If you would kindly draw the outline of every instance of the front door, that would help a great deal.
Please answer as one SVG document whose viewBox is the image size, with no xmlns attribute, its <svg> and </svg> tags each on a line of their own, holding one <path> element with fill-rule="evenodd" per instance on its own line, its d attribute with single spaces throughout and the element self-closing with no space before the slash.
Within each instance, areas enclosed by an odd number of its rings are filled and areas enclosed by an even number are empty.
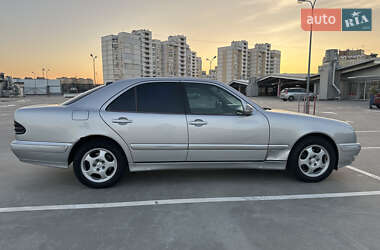
<svg viewBox="0 0 380 250">
<path fill-rule="evenodd" d="M 101 111 L 101 115 L 108 125 L 113 129 L 125 140 L 132 152 L 133 162 L 158 162 L 175 161 L 177 162 L 186 161 L 188 141 L 187 125 L 186 121 L 183 94 L 183 89 L 179 83 L 173 82 L 156 82 L 154 83 L 144 83 L 126 91 L 111 102 L 105 110 Z"/>
<path fill-rule="evenodd" d="M 189 142 L 188 161 L 214 162 L 227 161 L 263 161 L 266 157 L 269 138 L 269 126 L 265 117 L 259 111 L 254 111 L 253 114 L 248 116 L 242 115 L 243 108 L 243 104 L 241 100 L 226 90 L 216 85 L 210 84 L 185 83 L 185 90 L 188 102 L 188 112 L 187 117 L 189 136 Z"/>
</svg>

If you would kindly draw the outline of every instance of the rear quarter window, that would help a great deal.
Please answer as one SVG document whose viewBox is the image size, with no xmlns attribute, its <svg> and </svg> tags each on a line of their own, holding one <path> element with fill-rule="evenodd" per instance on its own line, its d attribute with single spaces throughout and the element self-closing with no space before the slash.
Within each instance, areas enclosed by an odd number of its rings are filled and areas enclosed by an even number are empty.
<svg viewBox="0 0 380 250">
<path fill-rule="evenodd" d="M 89 95 L 103 88 L 106 85 L 101 85 L 99 86 L 94 88 L 80 94 L 68 100 L 61 104 L 64 105 L 68 105 L 72 104 Z"/>
</svg>

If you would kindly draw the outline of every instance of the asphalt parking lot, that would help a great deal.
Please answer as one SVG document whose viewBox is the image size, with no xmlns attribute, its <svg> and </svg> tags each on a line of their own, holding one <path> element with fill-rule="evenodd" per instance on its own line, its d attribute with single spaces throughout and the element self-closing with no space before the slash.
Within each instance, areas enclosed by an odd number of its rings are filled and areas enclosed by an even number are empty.
<svg viewBox="0 0 380 250">
<path fill-rule="evenodd" d="M 61 103 L 64 97 L 26 97 L 15 99 L 0 99 L 0 249 L 192 249 L 380 249 L 380 166 L 379 162 L 380 146 L 380 109 L 369 110 L 365 101 L 321 101 L 317 107 L 317 115 L 348 121 L 357 131 L 358 139 L 363 148 L 351 168 L 339 169 L 323 182 L 311 184 L 297 181 L 282 171 L 237 170 L 203 171 L 170 171 L 133 173 L 124 177 L 118 185 L 112 188 L 99 190 L 90 189 L 80 184 L 75 178 L 71 169 L 67 170 L 30 165 L 19 162 L 10 150 L 9 144 L 13 139 L 13 112 L 21 106 L 44 103 Z M 284 102 L 274 98 L 260 97 L 254 99 L 259 105 L 297 111 L 297 102 Z M 21 207 L 26 207 L 24 211 L 16 211 Z"/>
</svg>

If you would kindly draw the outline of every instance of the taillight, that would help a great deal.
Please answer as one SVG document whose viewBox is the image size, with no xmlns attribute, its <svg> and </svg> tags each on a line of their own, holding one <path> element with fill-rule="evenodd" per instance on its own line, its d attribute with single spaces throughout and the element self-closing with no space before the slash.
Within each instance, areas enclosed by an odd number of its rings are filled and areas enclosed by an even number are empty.
<svg viewBox="0 0 380 250">
<path fill-rule="evenodd" d="M 24 134 L 26 131 L 25 127 L 24 127 L 19 123 L 15 121 L 14 122 L 14 128 L 15 134 Z"/>
<path fill-rule="evenodd" d="M 288 90 L 285 90 L 285 94 L 289 93 L 288 92 Z"/>
</svg>

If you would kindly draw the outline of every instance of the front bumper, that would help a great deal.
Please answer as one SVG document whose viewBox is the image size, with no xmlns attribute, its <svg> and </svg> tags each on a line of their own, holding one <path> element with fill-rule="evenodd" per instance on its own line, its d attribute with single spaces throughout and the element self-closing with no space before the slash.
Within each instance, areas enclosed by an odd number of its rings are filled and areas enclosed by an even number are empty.
<svg viewBox="0 0 380 250">
<path fill-rule="evenodd" d="M 13 140 L 10 145 L 13 152 L 17 157 L 20 161 L 33 164 L 47 166 L 66 168 L 68 167 L 68 159 L 70 151 L 72 147 L 71 143 L 40 142 L 27 141 Z"/>
<path fill-rule="evenodd" d="M 361 147 L 360 143 L 347 143 L 343 144 L 338 144 L 339 156 L 338 168 L 346 166 L 351 164 L 355 159 L 355 158 L 359 153 L 361 149 Z"/>
</svg>

